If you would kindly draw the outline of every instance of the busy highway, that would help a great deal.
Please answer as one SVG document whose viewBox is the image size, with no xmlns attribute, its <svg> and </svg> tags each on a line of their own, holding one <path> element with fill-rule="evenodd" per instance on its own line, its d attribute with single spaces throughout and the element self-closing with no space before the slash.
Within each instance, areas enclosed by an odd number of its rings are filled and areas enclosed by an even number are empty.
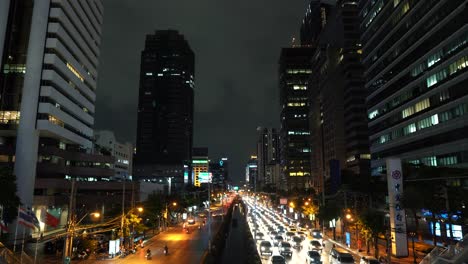
<svg viewBox="0 0 468 264">
<path fill-rule="evenodd" d="M 299 263 L 318 264 L 341 263 L 345 264 L 352 263 L 358 263 L 356 257 L 338 248 L 334 248 L 332 243 L 328 243 L 323 239 L 321 230 L 315 229 L 311 229 L 288 217 L 260 203 L 256 203 L 251 197 L 243 197 L 244 201 L 248 207 L 247 219 L 252 236 L 256 242 L 258 252 L 261 258 L 263 264 L 271 263 L 275 264 L 288 263 Z M 331 253 L 334 253 L 334 257 L 331 257 Z"/>
</svg>

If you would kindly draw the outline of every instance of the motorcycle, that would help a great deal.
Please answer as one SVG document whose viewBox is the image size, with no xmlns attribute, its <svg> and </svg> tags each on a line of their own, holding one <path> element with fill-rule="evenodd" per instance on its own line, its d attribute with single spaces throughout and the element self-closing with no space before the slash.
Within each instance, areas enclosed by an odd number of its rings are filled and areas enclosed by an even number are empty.
<svg viewBox="0 0 468 264">
<path fill-rule="evenodd" d="M 146 259 L 149 260 L 153 259 L 152 258 L 151 253 L 149 250 L 146 255 Z"/>
<path fill-rule="evenodd" d="M 166 255 L 167 257 L 168 253 L 168 249 L 167 244 L 164 248 L 164 255 Z"/>
</svg>

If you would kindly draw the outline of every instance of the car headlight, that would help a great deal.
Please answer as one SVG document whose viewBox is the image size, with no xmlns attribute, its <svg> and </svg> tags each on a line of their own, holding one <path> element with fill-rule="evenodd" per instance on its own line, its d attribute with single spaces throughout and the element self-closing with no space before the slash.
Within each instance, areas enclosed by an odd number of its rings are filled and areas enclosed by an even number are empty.
<svg viewBox="0 0 468 264">
<path fill-rule="evenodd" d="M 261 247 L 261 251 L 264 251 L 265 249 L 265 247 Z"/>
</svg>

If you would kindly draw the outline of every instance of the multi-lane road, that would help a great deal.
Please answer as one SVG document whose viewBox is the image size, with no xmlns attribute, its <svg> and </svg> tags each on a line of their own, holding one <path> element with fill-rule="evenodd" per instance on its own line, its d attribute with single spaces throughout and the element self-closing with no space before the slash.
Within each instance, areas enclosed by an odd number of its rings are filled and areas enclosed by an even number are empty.
<svg viewBox="0 0 468 264">
<path fill-rule="evenodd" d="M 249 227 L 253 237 L 255 238 L 256 234 L 260 232 L 264 234 L 263 239 L 256 240 L 257 248 L 263 264 L 271 263 L 272 257 L 280 255 L 279 247 L 274 243 L 275 241 L 274 235 L 270 236 L 272 230 L 279 233 L 284 239 L 286 241 L 293 245 L 293 241 L 287 239 L 286 232 L 291 231 L 297 236 L 302 236 L 304 240 L 300 243 L 302 247 L 291 248 L 292 254 L 293 255 L 284 257 L 286 263 L 307 263 L 307 252 L 313 249 L 309 247 L 312 240 L 318 240 L 322 245 L 326 245 L 320 250 L 319 249 L 321 263 L 330 264 L 329 253 L 333 245 L 332 243 L 323 242 L 320 238 L 313 238 L 310 234 L 309 230 L 302 229 L 292 221 L 274 210 L 265 207 L 261 204 L 255 204 L 253 200 L 246 197 L 245 200 L 249 209 L 248 211 Z M 269 241 L 273 245 L 272 250 L 272 255 L 261 255 L 261 248 L 260 243 L 263 241 Z M 355 263 L 359 263 L 357 256 L 355 258 Z M 321 237 L 321 233 L 316 236 Z"/>
</svg>

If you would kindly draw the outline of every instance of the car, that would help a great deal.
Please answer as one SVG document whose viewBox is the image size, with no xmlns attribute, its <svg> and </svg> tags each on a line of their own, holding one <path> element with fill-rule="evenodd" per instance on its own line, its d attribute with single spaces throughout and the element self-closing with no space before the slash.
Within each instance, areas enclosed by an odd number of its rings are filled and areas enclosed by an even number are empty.
<svg viewBox="0 0 468 264">
<path fill-rule="evenodd" d="M 274 239 L 273 242 L 274 240 L 274 245 L 277 246 L 279 246 L 281 242 L 285 241 L 284 240 L 283 236 L 279 235 L 277 235 L 277 237 L 276 235 Z"/>
<path fill-rule="evenodd" d="M 311 250 L 315 251 L 322 252 L 323 248 L 322 244 L 317 240 L 312 240 L 309 242 L 309 246 L 308 249 Z"/>
<path fill-rule="evenodd" d="M 298 249 L 302 249 L 302 241 L 303 241 L 300 237 L 296 236 L 293 236 L 291 240 L 293 247 L 294 248 Z"/>
<path fill-rule="evenodd" d="M 292 238 L 295 234 L 294 232 L 286 232 L 285 234 L 286 240 L 291 240 Z"/>
<path fill-rule="evenodd" d="M 257 232 L 255 235 L 255 239 L 258 240 L 264 240 L 264 234 L 261 232 Z"/>
<path fill-rule="evenodd" d="M 309 264 L 320 264 L 321 262 L 321 256 L 319 252 L 315 251 L 308 251 L 306 255 L 306 263 Z"/>
<path fill-rule="evenodd" d="M 286 264 L 286 261 L 284 257 L 280 255 L 276 255 L 272 256 L 270 263 L 273 264 Z"/>
<path fill-rule="evenodd" d="M 269 241 L 262 241 L 260 244 L 260 255 L 271 255 L 273 254 L 272 245 Z"/>
<path fill-rule="evenodd" d="M 278 232 L 276 231 L 271 231 L 269 234 L 271 239 L 273 240 L 278 234 Z"/>
<path fill-rule="evenodd" d="M 288 242 L 280 242 L 278 248 L 280 255 L 284 256 L 288 256 L 291 257 L 293 252 L 292 252 L 291 248 L 291 244 Z"/>
<path fill-rule="evenodd" d="M 334 247 L 330 252 L 330 264 L 354 264 L 354 259 L 352 255 L 345 250 L 337 247 Z"/>
<path fill-rule="evenodd" d="M 289 227 L 289 231 L 292 232 L 297 232 L 297 228 L 295 227 Z"/>
<path fill-rule="evenodd" d="M 311 235 L 313 239 L 321 241 L 323 238 L 322 232 L 318 229 L 313 229 L 310 231 L 310 235 Z"/>
<path fill-rule="evenodd" d="M 360 264 L 380 264 L 380 262 L 376 259 L 372 257 L 367 256 L 363 256 L 360 261 Z"/>
<path fill-rule="evenodd" d="M 188 224 L 190 225 L 194 225 L 195 223 L 195 219 L 193 218 L 189 218 L 187 221 Z"/>
<path fill-rule="evenodd" d="M 308 237 L 307 236 L 303 231 L 298 231 L 297 233 L 296 231 L 296 236 L 300 237 L 300 239 L 301 237 L 303 241 L 304 240 Z"/>
</svg>

